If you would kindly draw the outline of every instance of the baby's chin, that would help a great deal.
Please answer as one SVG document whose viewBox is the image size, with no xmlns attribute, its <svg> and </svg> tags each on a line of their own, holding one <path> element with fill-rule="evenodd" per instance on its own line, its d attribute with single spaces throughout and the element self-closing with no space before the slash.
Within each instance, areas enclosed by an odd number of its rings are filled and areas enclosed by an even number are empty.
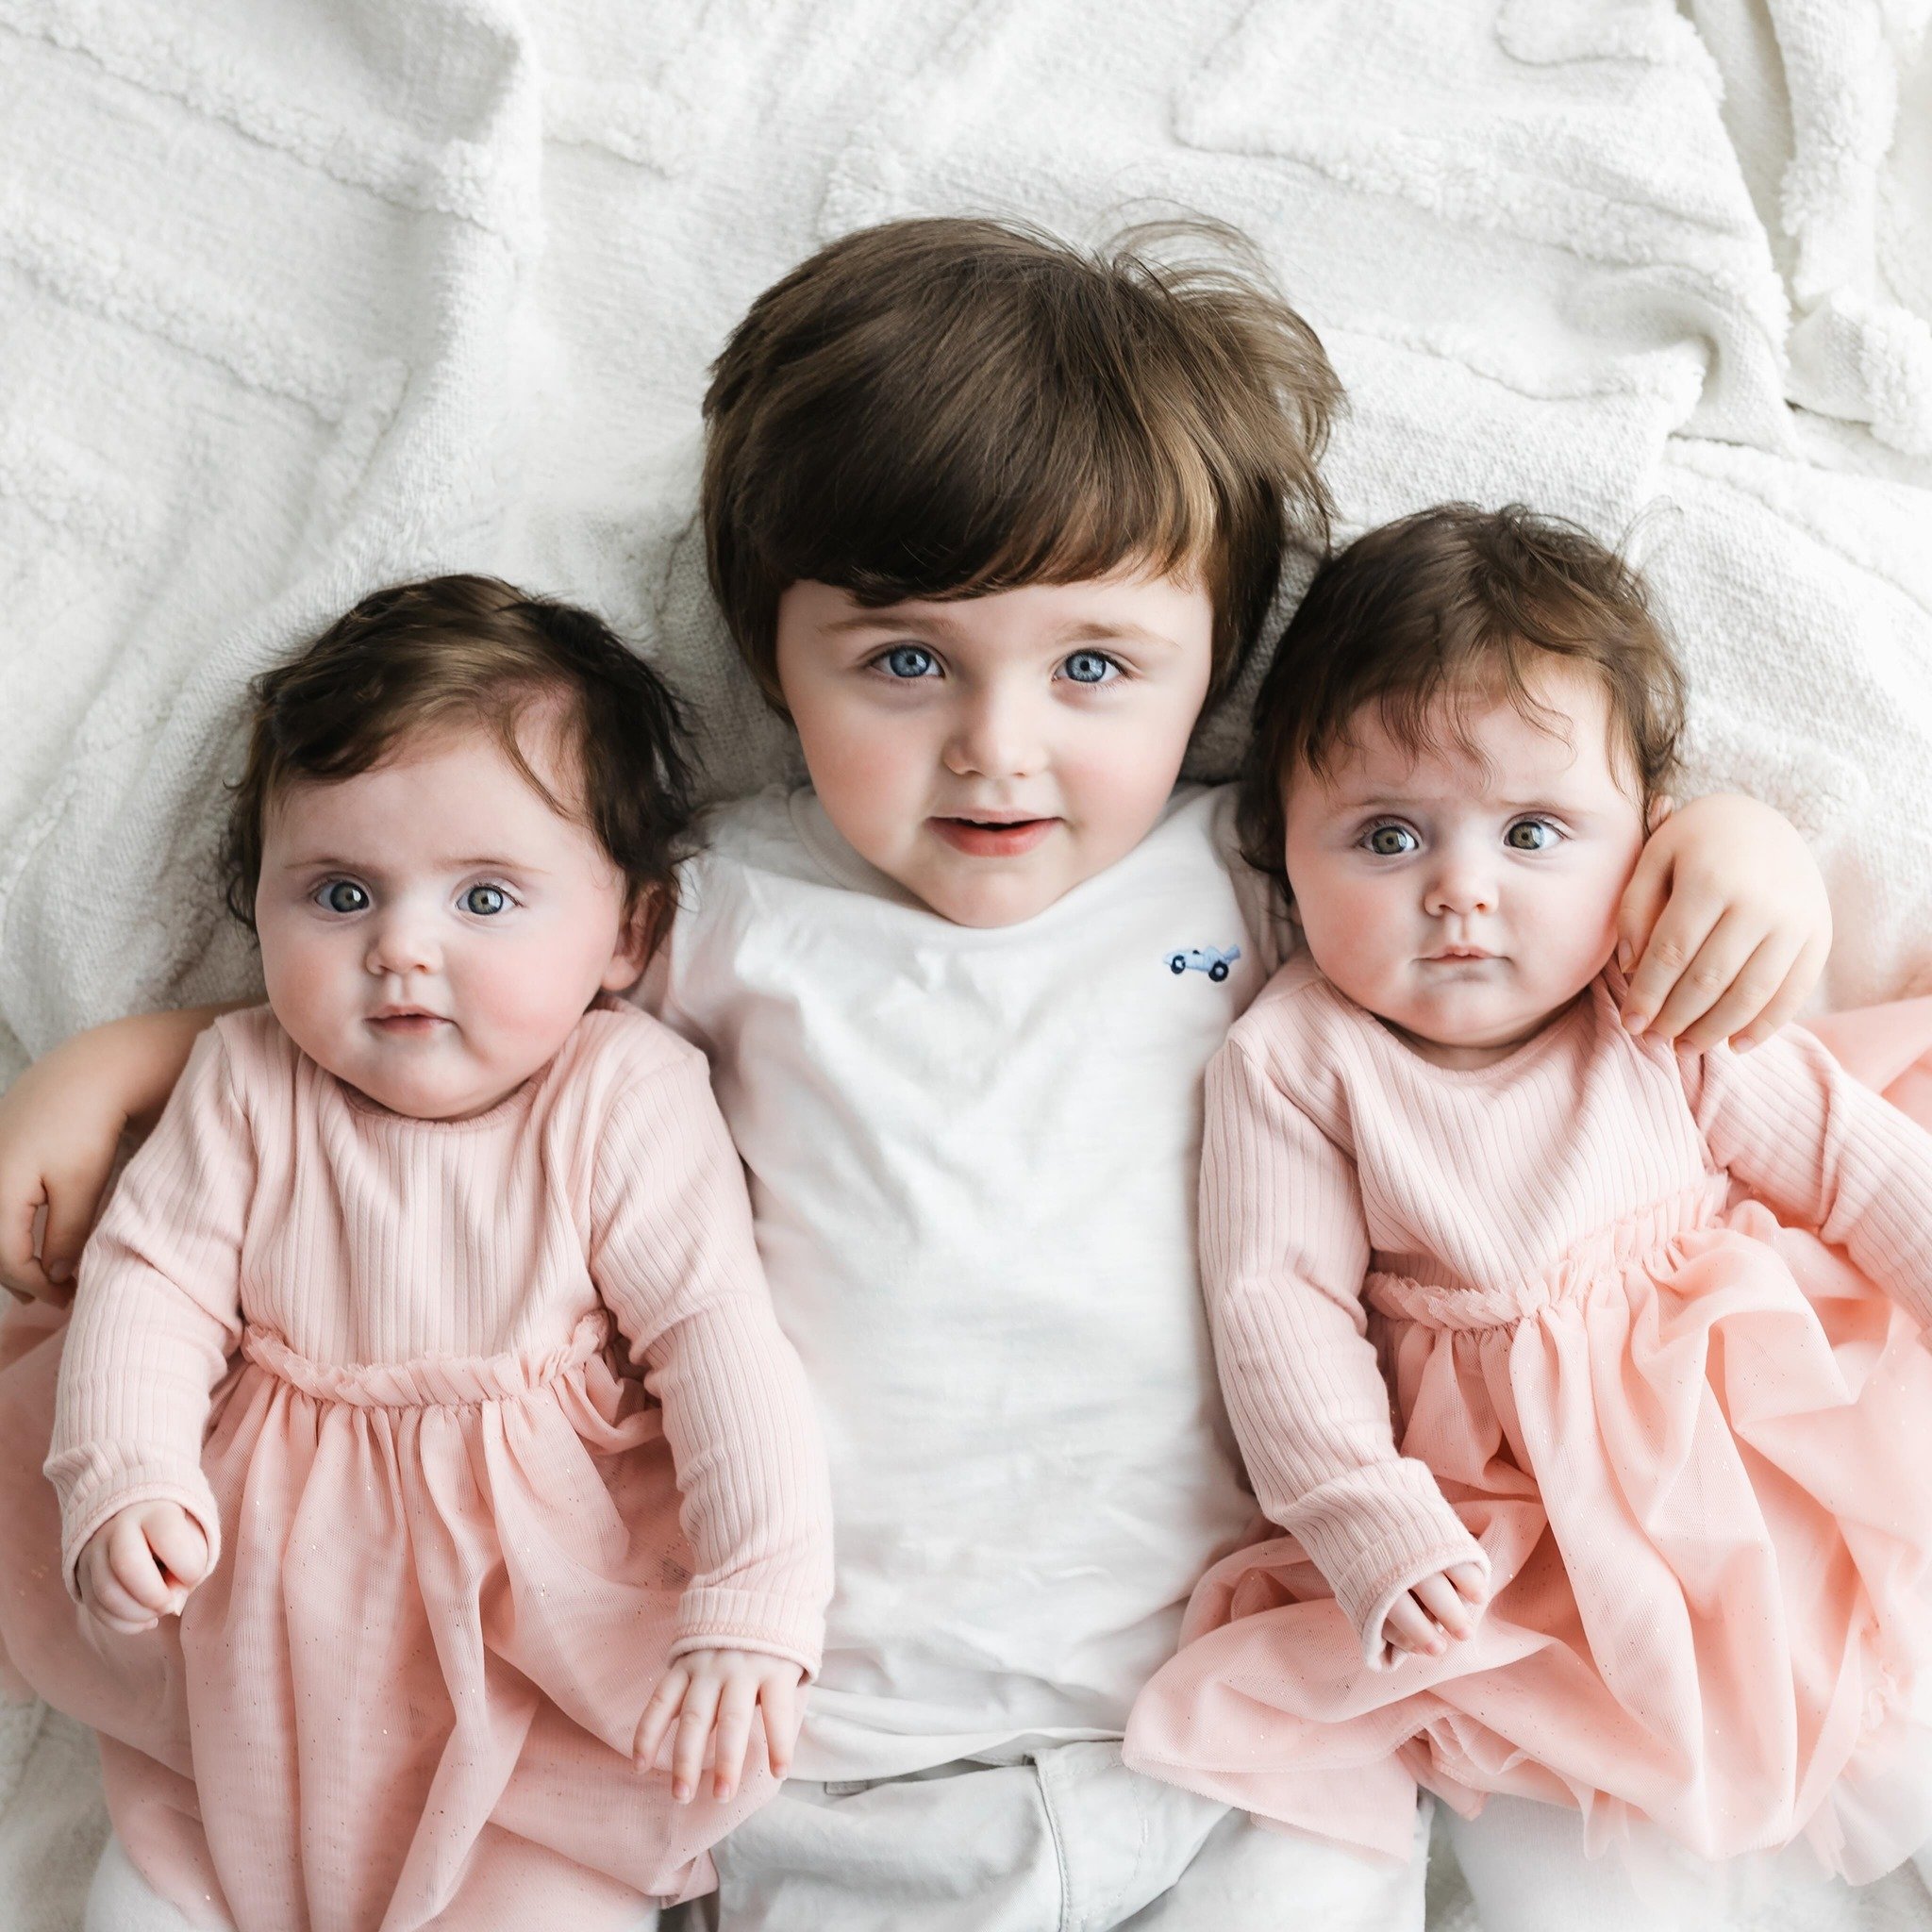
<svg viewBox="0 0 1932 1932">
<path fill-rule="evenodd" d="M 1391 1002 L 1390 1010 L 1369 1008 L 1424 1057 L 1444 1066 L 1477 1067 L 1500 1060 L 1523 1046 L 1564 1015 L 1590 982 L 1586 981 L 1566 994 L 1529 1001 L 1462 999 Z"/>
<path fill-rule="evenodd" d="M 427 1121 L 457 1122 L 486 1112 L 514 1092 L 538 1068 L 520 1073 L 513 1068 L 480 1068 L 433 1064 L 428 1055 L 418 1056 L 413 1063 L 402 1053 L 391 1058 L 315 1050 L 306 1045 L 304 1049 L 327 1073 L 376 1108 L 407 1118 Z"/>
</svg>

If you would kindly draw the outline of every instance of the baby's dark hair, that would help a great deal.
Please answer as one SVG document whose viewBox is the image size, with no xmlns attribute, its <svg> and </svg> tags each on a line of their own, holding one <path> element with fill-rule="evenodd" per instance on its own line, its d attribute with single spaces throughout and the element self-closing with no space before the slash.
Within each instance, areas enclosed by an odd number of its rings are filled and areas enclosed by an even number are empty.
<svg viewBox="0 0 1932 1932">
<path fill-rule="evenodd" d="M 1352 722 L 1372 704 L 1394 741 L 1416 753 L 1470 745 L 1457 721 L 1459 700 L 1502 697 L 1529 721 L 1557 731 L 1561 725 L 1531 688 L 1541 659 L 1555 658 L 1588 667 L 1602 679 L 1608 702 L 1611 748 L 1647 812 L 1674 778 L 1684 719 L 1685 686 L 1666 630 L 1635 567 L 1577 525 L 1513 505 L 1495 510 L 1449 503 L 1371 530 L 1321 565 L 1285 632 L 1261 687 L 1239 794 L 1239 832 L 1247 862 L 1279 880 L 1283 875 L 1284 789 L 1300 771 L 1322 774 L 1337 747 L 1352 746 Z"/>
<path fill-rule="evenodd" d="M 627 882 L 626 908 L 649 951 L 660 941 L 675 906 L 675 862 L 693 812 L 686 729 L 681 708 L 665 682 L 595 614 L 489 577 L 458 574 L 393 586 L 366 596 L 292 659 L 253 681 L 246 767 L 235 787 L 221 855 L 226 903 L 236 918 L 253 930 L 266 815 L 280 793 L 297 780 L 336 780 L 370 771 L 414 733 L 460 724 L 480 724 L 494 734 L 513 765 L 557 811 L 589 828 Z M 517 724 L 529 705 L 550 698 L 562 699 L 561 724 L 575 757 L 579 797 L 559 800 L 539 780 L 517 741 Z"/>
<path fill-rule="evenodd" d="M 1330 505 L 1316 464 L 1342 391 L 1313 331 L 1271 285 L 1236 232 L 1208 222 L 1142 225 L 1091 254 L 1031 226 L 979 218 L 899 220 L 849 234 L 824 248 L 758 297 L 717 359 L 704 407 L 708 434 L 701 505 L 711 581 L 739 648 L 771 703 L 783 709 L 774 666 L 779 596 L 801 579 L 830 583 L 873 608 L 909 598 L 963 598 L 1032 583 L 1070 583 L 1143 561 L 1161 573 L 1197 573 L 1214 604 L 1213 690 L 1226 686 L 1259 636 L 1291 534 L 1325 546 Z M 1213 262 L 1172 263 L 1175 243 Z"/>
</svg>

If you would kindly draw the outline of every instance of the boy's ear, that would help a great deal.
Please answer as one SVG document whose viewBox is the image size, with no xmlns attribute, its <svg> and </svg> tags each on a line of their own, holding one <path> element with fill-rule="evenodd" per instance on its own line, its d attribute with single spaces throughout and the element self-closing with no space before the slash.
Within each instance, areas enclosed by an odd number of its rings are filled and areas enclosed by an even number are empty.
<svg viewBox="0 0 1932 1932">
<path fill-rule="evenodd" d="M 1652 800 L 1646 817 L 1646 836 L 1653 835 L 1675 809 L 1676 801 L 1670 796 L 1659 794 Z"/>
</svg>

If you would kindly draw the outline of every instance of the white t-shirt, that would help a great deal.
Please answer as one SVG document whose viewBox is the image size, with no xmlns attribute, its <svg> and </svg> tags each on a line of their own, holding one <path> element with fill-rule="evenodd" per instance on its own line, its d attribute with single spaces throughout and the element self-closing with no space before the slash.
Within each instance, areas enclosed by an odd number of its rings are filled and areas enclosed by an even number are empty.
<svg viewBox="0 0 1932 1932">
<path fill-rule="evenodd" d="M 674 932 L 639 995 L 710 1057 L 717 1097 L 748 1171 L 759 1245 L 780 1323 L 803 1360 L 830 1451 L 838 1581 L 796 1771 L 810 1778 L 886 1777 L 967 1756 L 1013 1757 L 1034 1742 L 1119 1736 L 1133 1695 L 1173 1650 L 1184 1604 L 1202 1570 L 1248 1533 L 1256 1514 L 1220 1398 L 1196 1281 L 1194 1225 L 1203 1067 L 1274 963 L 1252 929 L 1266 895 L 1230 856 L 1227 794 L 1183 789 L 1135 852 L 1025 923 L 984 930 L 945 922 L 869 866 L 837 835 L 810 790 L 773 791 L 712 815 L 707 849 L 684 867 Z"/>
</svg>

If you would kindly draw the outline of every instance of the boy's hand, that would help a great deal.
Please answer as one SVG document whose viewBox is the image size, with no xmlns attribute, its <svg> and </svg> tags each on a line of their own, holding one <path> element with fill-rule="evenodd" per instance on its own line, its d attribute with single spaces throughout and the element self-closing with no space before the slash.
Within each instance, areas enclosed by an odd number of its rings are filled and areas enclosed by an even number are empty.
<svg viewBox="0 0 1932 1932">
<path fill-rule="evenodd" d="M 1472 1635 L 1487 1600 L 1486 1575 L 1479 1565 L 1464 1561 L 1421 1579 L 1391 1606 L 1382 1631 L 1383 1642 L 1394 1650 L 1433 1657 L 1444 1656 L 1451 1641 L 1460 1641 Z"/>
<path fill-rule="evenodd" d="M 787 1774 L 802 1715 L 802 1670 L 794 1662 L 764 1654 L 722 1648 L 689 1651 L 673 1663 L 648 1704 L 639 1726 L 634 1754 L 639 1766 L 654 1766 L 667 1737 L 671 1740 L 670 1765 L 675 1801 L 687 1804 L 693 1797 L 711 1738 L 717 1739 L 712 1757 L 713 1796 L 722 1802 L 734 1794 L 747 1757 L 754 1709 L 762 1709 L 767 1758 L 774 1778 Z"/>
<path fill-rule="evenodd" d="M 125 1635 L 154 1628 L 161 1615 L 178 1615 L 192 1589 L 206 1576 L 209 1548 L 202 1529 L 185 1510 L 172 1502 L 152 1501 L 130 1506 L 112 1516 L 85 1544 L 75 1568 L 82 1604 L 108 1627 Z"/>
<path fill-rule="evenodd" d="M 73 1272 L 97 1212 L 128 1117 L 104 1086 L 102 1058 L 83 1034 L 25 1069 L 0 1099 L 0 1283 L 17 1299 L 65 1303 L 73 1294 Z M 43 1208 L 45 1215 L 37 1257 L 34 1239 L 36 1220 Z"/>
<path fill-rule="evenodd" d="M 1631 976 L 1623 1009 L 1625 1024 L 1700 1052 L 1727 1039 L 1741 1050 L 1767 1039 L 1793 1016 L 1818 981 L 1830 948 L 1833 921 L 1822 876 L 1800 835 L 1782 815 L 1754 800 L 1724 793 L 1681 807 L 1653 832 L 1624 897 L 1619 918 L 1619 962 Z"/>
<path fill-rule="evenodd" d="M 71 1297 L 73 1272 L 101 1204 L 124 1132 L 131 1126 L 143 1133 L 158 1120 L 202 1029 L 242 1002 L 125 1018 L 76 1035 L 26 1069 L 0 1099 L 0 1284 L 18 1299 L 63 1303 Z M 35 1224 L 42 1208 L 46 1216 L 36 1255 Z"/>
</svg>

